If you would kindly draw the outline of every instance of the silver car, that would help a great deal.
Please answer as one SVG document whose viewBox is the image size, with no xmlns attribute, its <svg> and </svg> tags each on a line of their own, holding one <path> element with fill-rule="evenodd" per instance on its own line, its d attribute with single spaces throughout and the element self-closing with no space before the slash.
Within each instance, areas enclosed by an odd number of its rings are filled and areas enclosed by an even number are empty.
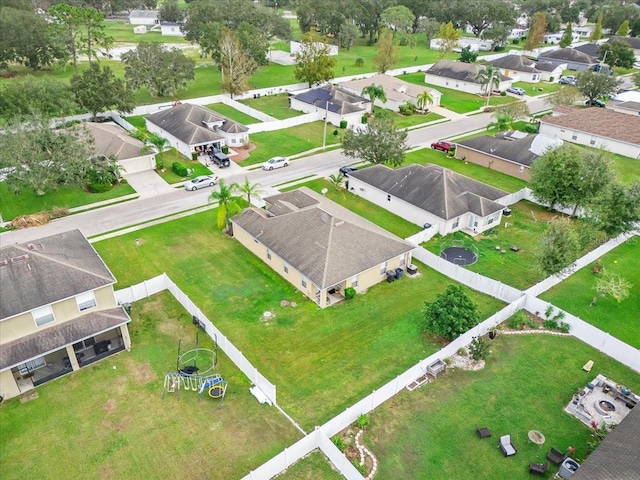
<svg viewBox="0 0 640 480">
<path fill-rule="evenodd" d="M 289 165 L 289 159 L 286 157 L 277 156 L 272 158 L 265 162 L 264 162 L 262 166 L 263 170 L 272 170 L 278 168 L 285 167 Z"/>
<path fill-rule="evenodd" d="M 206 187 L 212 187 L 217 183 L 218 177 L 214 175 L 203 175 L 194 178 L 186 183 L 184 186 L 185 190 L 190 191 L 194 191 Z"/>
</svg>

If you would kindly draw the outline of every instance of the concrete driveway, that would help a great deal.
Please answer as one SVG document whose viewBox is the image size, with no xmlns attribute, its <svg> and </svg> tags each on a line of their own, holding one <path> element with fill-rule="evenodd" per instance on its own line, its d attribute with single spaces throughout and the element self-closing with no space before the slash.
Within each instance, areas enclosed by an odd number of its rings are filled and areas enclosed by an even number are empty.
<svg viewBox="0 0 640 480">
<path fill-rule="evenodd" d="M 170 192 L 175 189 L 168 184 L 153 170 L 148 170 L 146 171 L 129 174 L 125 174 L 124 177 L 140 196 L 140 198 L 144 198 Z"/>
</svg>

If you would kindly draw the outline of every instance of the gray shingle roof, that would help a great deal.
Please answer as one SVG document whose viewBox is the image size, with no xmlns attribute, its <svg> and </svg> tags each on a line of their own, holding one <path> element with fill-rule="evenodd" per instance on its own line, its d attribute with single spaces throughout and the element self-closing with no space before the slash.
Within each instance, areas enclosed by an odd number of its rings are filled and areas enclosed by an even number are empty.
<svg viewBox="0 0 640 480">
<path fill-rule="evenodd" d="M 586 54 L 595 58 L 597 58 L 599 54 L 599 47 L 597 44 L 593 43 L 586 43 L 586 44 L 574 47 L 573 46 L 574 49 Z"/>
<path fill-rule="evenodd" d="M 308 189 L 304 188 L 264 199 L 272 216 L 253 208 L 245 210 L 242 214 L 234 218 L 233 222 L 253 236 L 262 244 L 321 288 L 327 288 L 395 257 L 412 250 L 413 246 L 388 232 Z"/>
<path fill-rule="evenodd" d="M 7 318 L 89 291 L 115 283 L 115 279 L 100 257 L 78 229 L 68 232 L 43 238 L 27 243 L 7 246 L 0 249 L 0 320 Z"/>
<path fill-rule="evenodd" d="M 89 313 L 75 319 L 42 330 L 32 334 L 2 345 L 0 352 L 0 371 L 8 369 L 32 359 L 56 350 L 84 339 L 106 331 L 129 322 L 129 318 L 121 306 L 120 307 Z"/>
<path fill-rule="evenodd" d="M 143 142 L 130 136 L 126 131 L 117 125 L 110 123 L 98 123 L 88 122 L 84 124 L 91 132 L 95 141 L 95 147 L 96 153 L 109 157 L 114 155 L 120 160 L 137 157 L 141 155 L 141 151 L 144 146 Z"/>
<path fill-rule="evenodd" d="M 217 127 L 221 131 L 230 133 L 247 132 L 248 128 L 202 106 L 185 103 L 172 108 L 166 109 L 146 117 L 145 120 L 160 127 L 188 145 L 196 145 L 223 139 L 225 136 L 209 128 L 205 125 L 220 122 L 224 122 L 221 126 Z"/>
<path fill-rule="evenodd" d="M 559 60 L 565 62 L 580 63 L 588 65 L 593 65 L 598 63 L 598 59 L 572 48 L 562 48 L 554 51 L 546 52 L 540 55 L 538 59 L 548 59 Z"/>
<path fill-rule="evenodd" d="M 608 43 L 612 43 L 615 41 L 620 41 L 626 43 L 631 48 L 635 50 L 640 50 L 640 38 L 638 37 L 627 37 L 617 36 L 613 36 L 608 39 Z"/>
<path fill-rule="evenodd" d="M 473 64 L 450 60 L 439 60 L 427 70 L 425 73 L 472 83 L 481 83 L 477 78 L 478 74 L 484 67 L 478 64 Z M 500 77 L 500 81 L 507 81 L 511 79 L 501 74 Z"/>
<path fill-rule="evenodd" d="M 400 101 L 407 101 L 414 100 L 423 92 L 434 92 L 438 94 L 437 90 L 429 87 L 417 85 L 386 74 L 377 74 L 372 77 L 348 81 L 341 84 L 345 87 L 361 92 L 365 88 L 373 84 L 378 85 L 383 87 L 386 95 L 389 100 Z"/>
<path fill-rule="evenodd" d="M 636 406 L 628 414 L 605 438 L 595 451 L 591 453 L 574 474 L 571 480 L 640 480 L 640 406 Z"/>
<path fill-rule="evenodd" d="M 506 56 L 487 62 L 487 63 L 499 68 L 530 73 L 536 73 L 540 72 L 535 67 L 535 62 L 521 55 L 506 55 Z"/>
<path fill-rule="evenodd" d="M 554 63 L 543 61 L 538 61 L 536 64 L 536 68 L 540 71 L 552 72 L 558 68 L 558 65 Z"/>
<path fill-rule="evenodd" d="M 341 88 L 329 84 L 324 86 L 312 89 L 294 96 L 295 99 L 305 103 L 313 105 L 323 109 L 327 108 L 327 101 L 329 102 L 328 109 L 331 113 L 346 114 L 356 112 L 362 112 L 366 110 L 366 106 L 358 105 L 362 103 L 368 104 L 370 101 L 363 97 L 351 93 Z"/>
<path fill-rule="evenodd" d="M 377 165 L 364 169 L 351 172 L 349 175 L 359 180 L 443 219 L 448 220 L 470 212 L 484 217 L 505 207 L 493 201 L 506 196 L 508 193 L 436 165 L 426 165 L 411 165 L 395 170 L 382 165 Z"/>
<path fill-rule="evenodd" d="M 560 140 L 543 135 L 528 135 L 523 138 L 516 138 L 508 139 L 508 135 L 495 136 L 497 137 L 485 135 L 471 138 L 458 142 L 459 145 L 521 165 L 527 166 L 531 166 L 534 160 L 539 157 L 542 152 L 538 151 L 537 147 L 546 145 L 552 147 L 562 143 Z"/>
</svg>

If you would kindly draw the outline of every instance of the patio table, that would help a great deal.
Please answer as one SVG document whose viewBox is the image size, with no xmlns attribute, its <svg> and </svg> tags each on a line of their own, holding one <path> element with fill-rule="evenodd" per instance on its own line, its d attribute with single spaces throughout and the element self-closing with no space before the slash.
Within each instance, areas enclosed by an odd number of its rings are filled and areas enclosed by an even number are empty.
<svg viewBox="0 0 640 480">
<path fill-rule="evenodd" d="M 544 435 L 539 431 L 535 430 L 532 430 L 528 432 L 528 437 L 529 441 L 534 443 L 538 445 L 540 447 L 544 444 L 546 440 Z"/>
</svg>

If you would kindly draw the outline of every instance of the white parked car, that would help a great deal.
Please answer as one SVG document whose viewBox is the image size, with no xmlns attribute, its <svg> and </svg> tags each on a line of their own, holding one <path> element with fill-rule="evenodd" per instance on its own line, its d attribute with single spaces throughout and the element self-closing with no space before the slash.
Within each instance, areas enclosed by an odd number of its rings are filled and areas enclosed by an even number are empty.
<svg viewBox="0 0 640 480">
<path fill-rule="evenodd" d="M 204 176 L 199 176 L 192 179 L 187 182 L 184 186 L 185 190 L 190 191 L 195 191 L 201 188 L 208 187 L 213 187 L 217 182 L 218 177 L 214 175 L 202 175 Z"/>
<path fill-rule="evenodd" d="M 286 157 L 277 156 L 272 158 L 265 162 L 264 162 L 262 166 L 263 170 L 272 170 L 278 168 L 285 167 L 289 165 L 289 159 Z"/>
</svg>

